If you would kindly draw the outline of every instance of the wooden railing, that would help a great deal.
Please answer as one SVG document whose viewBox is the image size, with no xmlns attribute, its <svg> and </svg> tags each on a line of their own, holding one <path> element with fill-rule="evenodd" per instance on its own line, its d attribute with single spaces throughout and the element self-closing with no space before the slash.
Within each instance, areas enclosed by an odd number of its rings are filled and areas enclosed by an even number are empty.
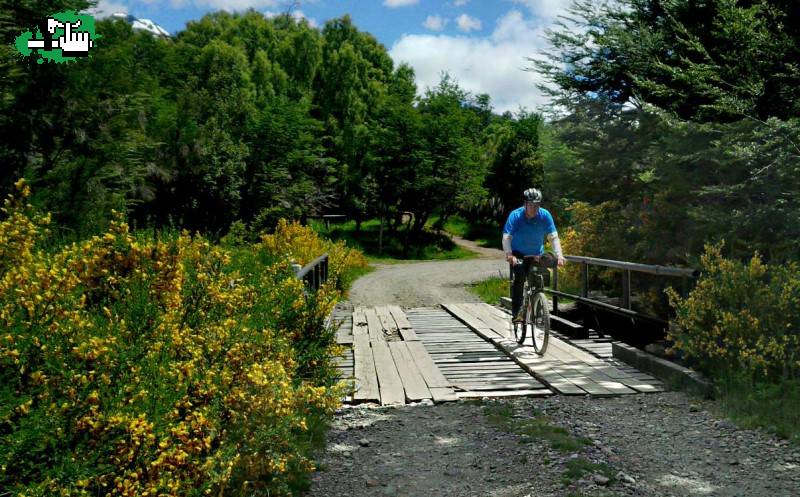
<svg viewBox="0 0 800 497">
<path fill-rule="evenodd" d="M 581 295 L 570 294 L 558 290 L 558 268 L 554 267 L 552 289 L 545 290 L 553 296 L 553 313 L 558 314 L 558 296 L 566 297 L 591 306 L 634 318 L 641 318 L 662 323 L 667 323 L 663 319 L 638 312 L 631 308 L 631 272 L 647 273 L 656 275 L 682 278 L 682 290 L 685 295 L 688 291 L 690 281 L 696 278 L 700 272 L 693 269 L 641 264 L 621 261 L 588 257 L 568 255 L 564 258 L 573 263 L 581 264 L 582 283 L 581 288 Z M 622 270 L 622 306 L 617 306 L 598 300 L 589 298 L 589 284 L 588 269 L 590 265 L 614 268 Z"/>
<path fill-rule="evenodd" d="M 327 281 L 328 275 L 328 270 L 329 258 L 327 253 L 325 253 L 307 264 L 307 265 L 301 268 L 297 265 L 294 265 L 297 278 L 304 280 L 308 289 L 316 291 Z"/>
</svg>

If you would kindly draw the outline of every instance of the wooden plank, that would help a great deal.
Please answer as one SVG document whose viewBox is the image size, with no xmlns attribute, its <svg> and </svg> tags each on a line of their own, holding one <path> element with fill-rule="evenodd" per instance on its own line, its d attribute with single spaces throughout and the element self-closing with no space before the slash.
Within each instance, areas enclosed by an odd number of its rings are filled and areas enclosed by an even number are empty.
<svg viewBox="0 0 800 497">
<path fill-rule="evenodd" d="M 440 364 L 444 363 L 455 364 L 463 364 L 467 365 L 472 364 L 481 364 L 487 362 L 491 362 L 496 361 L 496 358 L 491 357 L 489 358 L 482 358 L 478 357 L 470 358 L 461 358 L 461 359 L 453 357 L 435 357 L 435 363 Z"/>
<path fill-rule="evenodd" d="M 390 312 L 394 318 L 400 330 L 413 328 L 411 324 L 408 320 L 406 315 L 399 306 L 395 305 L 389 305 L 388 308 Z"/>
<path fill-rule="evenodd" d="M 466 310 L 470 312 L 476 317 L 484 322 L 488 326 L 502 336 L 511 337 L 513 333 L 510 318 L 502 319 L 497 316 L 491 311 L 492 306 L 484 303 L 479 304 L 462 304 L 462 307 Z"/>
<path fill-rule="evenodd" d="M 334 325 L 336 328 L 336 340 L 338 344 L 345 345 L 352 345 L 352 313 L 347 313 L 346 315 L 340 316 L 336 316 L 334 320 Z"/>
<path fill-rule="evenodd" d="M 434 402 L 438 403 L 443 402 L 456 401 L 460 398 L 456 394 L 455 390 L 450 386 L 448 387 L 434 387 L 430 388 L 433 399 Z"/>
<path fill-rule="evenodd" d="M 643 393 L 648 393 L 663 392 L 664 390 L 663 386 L 645 383 L 638 383 L 632 382 L 625 385 L 636 390 Z"/>
<path fill-rule="evenodd" d="M 370 342 L 374 359 L 380 393 L 380 401 L 381 405 L 405 404 L 405 396 L 401 379 L 389 349 L 387 342 L 384 340 L 376 340 Z"/>
<path fill-rule="evenodd" d="M 518 380 L 531 381 L 535 379 L 527 373 L 520 370 L 519 372 L 515 372 L 496 374 L 492 374 L 469 372 L 465 372 L 450 374 L 446 375 L 451 382 L 457 379 L 462 380 L 466 379 L 477 378 L 487 382 L 509 380 Z"/>
<path fill-rule="evenodd" d="M 431 399 L 432 396 L 422 375 L 413 359 L 406 343 L 398 341 L 399 342 L 389 342 L 389 348 L 401 379 L 407 402 L 415 402 L 424 399 Z"/>
<path fill-rule="evenodd" d="M 353 339 L 352 330 L 344 330 L 340 328 L 336 332 L 336 343 L 340 345 L 352 345 Z"/>
<path fill-rule="evenodd" d="M 471 391 L 457 392 L 458 398 L 463 399 L 490 397 L 518 397 L 522 396 L 531 397 L 543 397 L 550 396 L 554 393 L 548 389 L 541 389 L 539 390 L 527 390 L 505 391 L 501 390 L 491 391 Z"/>
<path fill-rule="evenodd" d="M 404 341 L 415 341 L 419 340 L 419 339 L 414 329 L 408 328 L 400 328 L 399 332 Z"/>
<path fill-rule="evenodd" d="M 380 341 L 385 341 L 385 337 L 382 330 L 382 326 L 376 313 L 374 308 L 366 308 L 364 311 L 368 327 L 369 338 L 371 342 Z"/>
<path fill-rule="evenodd" d="M 488 361 L 496 361 L 504 357 L 500 354 L 493 354 L 485 352 L 463 352 L 459 353 L 455 352 L 432 352 L 430 356 L 434 358 L 434 361 L 438 361 L 444 359 L 462 359 L 468 362 L 477 359 Z"/>
<path fill-rule="evenodd" d="M 375 311 L 385 335 L 391 335 L 398 331 L 398 327 L 392 315 L 391 315 L 387 306 L 375 306 Z"/>
<path fill-rule="evenodd" d="M 363 332 L 365 336 L 368 334 L 368 324 L 364 312 L 364 308 L 359 306 L 354 308 L 352 317 L 353 321 L 353 332 L 354 336 L 358 334 Z"/>
<path fill-rule="evenodd" d="M 442 364 L 439 369 L 446 375 L 460 373 L 483 374 L 506 373 L 512 373 L 519 372 L 522 374 L 530 374 L 517 367 L 519 366 L 498 368 L 486 367 L 482 364 L 470 364 L 463 367 L 447 364 Z M 643 384 L 648 382 L 639 382 Z"/>
<path fill-rule="evenodd" d="M 436 350 L 445 351 L 449 350 L 458 351 L 496 350 L 494 346 L 485 342 L 477 343 L 468 342 L 446 343 L 430 343 L 426 342 L 425 345 L 428 350 Z"/>
<path fill-rule="evenodd" d="M 370 343 L 366 331 L 360 328 L 354 329 L 354 366 L 355 390 L 353 397 L 353 402 L 380 402 L 380 396 L 376 370 Z"/>
<path fill-rule="evenodd" d="M 475 391 L 486 390 L 532 390 L 547 389 L 544 385 L 534 381 L 535 382 L 499 382 L 485 383 L 463 382 L 457 382 L 456 385 L 464 390 L 471 390 Z"/>
<path fill-rule="evenodd" d="M 442 304 L 442 306 L 455 317 L 465 323 L 476 332 L 483 337 L 489 340 L 492 338 L 503 337 L 499 333 L 493 330 L 482 321 L 474 317 L 471 313 L 466 311 L 460 304 L 450 303 Z"/>
<path fill-rule="evenodd" d="M 447 388 L 452 387 L 450 383 L 445 377 L 426 350 L 421 342 L 408 342 L 406 345 L 412 357 L 431 392 L 433 393 L 433 388 Z"/>
<path fill-rule="evenodd" d="M 396 305 L 389 305 L 388 309 L 397 324 L 400 334 L 404 341 L 413 341 L 418 340 L 418 337 L 410 322 L 408 321 L 407 317 L 400 307 Z"/>
</svg>

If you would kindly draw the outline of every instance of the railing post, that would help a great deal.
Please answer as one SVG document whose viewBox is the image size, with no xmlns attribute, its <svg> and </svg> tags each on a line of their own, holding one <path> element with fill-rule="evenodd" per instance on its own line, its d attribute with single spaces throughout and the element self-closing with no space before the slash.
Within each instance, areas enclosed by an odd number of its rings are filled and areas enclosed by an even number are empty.
<svg viewBox="0 0 800 497">
<path fill-rule="evenodd" d="M 581 292 L 581 296 L 588 299 L 589 292 L 588 285 L 589 287 L 588 269 L 589 265 L 584 262 L 581 265 L 581 279 L 582 283 Z"/>
<path fill-rule="evenodd" d="M 627 309 L 631 309 L 630 289 L 631 277 L 631 271 L 626 269 L 627 270 L 623 270 L 622 293 L 623 305 L 621 306 Z"/>
</svg>

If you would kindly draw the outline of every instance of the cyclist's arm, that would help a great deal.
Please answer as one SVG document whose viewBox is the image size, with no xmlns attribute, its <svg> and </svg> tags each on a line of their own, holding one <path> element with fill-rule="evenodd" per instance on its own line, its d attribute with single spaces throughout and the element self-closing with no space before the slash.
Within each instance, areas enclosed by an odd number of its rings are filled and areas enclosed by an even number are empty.
<svg viewBox="0 0 800 497">
<path fill-rule="evenodd" d="M 547 238 L 550 242 L 552 246 L 554 252 L 556 256 L 558 265 L 560 266 L 564 265 L 566 261 L 563 256 L 563 253 L 558 235 L 555 231 L 547 235 Z"/>
<path fill-rule="evenodd" d="M 561 246 L 559 237 L 557 232 L 552 232 L 547 235 L 547 238 L 550 242 L 552 246 L 554 253 L 557 257 L 563 257 L 563 254 Z"/>
<path fill-rule="evenodd" d="M 502 238 L 502 245 L 504 253 L 505 253 L 506 259 L 509 263 L 513 263 L 512 247 L 511 246 L 512 235 L 508 233 L 503 233 Z"/>
</svg>

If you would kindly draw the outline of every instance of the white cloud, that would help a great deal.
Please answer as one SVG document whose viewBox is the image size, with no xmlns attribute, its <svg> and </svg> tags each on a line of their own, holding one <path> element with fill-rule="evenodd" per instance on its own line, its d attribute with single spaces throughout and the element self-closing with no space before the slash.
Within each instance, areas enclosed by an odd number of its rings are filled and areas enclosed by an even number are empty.
<svg viewBox="0 0 800 497">
<path fill-rule="evenodd" d="M 532 15 L 541 19 L 555 19 L 558 15 L 566 13 L 573 0 L 514 0 L 514 3 L 526 5 L 530 11 Z"/>
<path fill-rule="evenodd" d="M 480 38 L 462 36 L 432 35 L 405 35 L 392 46 L 390 54 L 396 63 L 407 62 L 414 68 L 419 93 L 423 94 L 426 88 L 435 86 L 439 83 L 442 72 L 447 72 L 456 79 L 462 88 L 474 94 L 489 93 L 495 112 L 517 111 L 521 106 L 533 111 L 547 102 L 547 97 L 541 94 L 535 85 L 544 81 L 540 75 L 524 70 L 532 65 L 526 58 L 536 56 L 538 52 L 547 47 L 544 31 L 547 25 L 517 10 L 512 10 L 498 20 L 492 33 L 488 36 Z"/>
<path fill-rule="evenodd" d="M 458 29 L 465 32 L 469 32 L 473 30 L 480 30 L 482 26 L 481 20 L 470 16 L 466 14 L 461 14 L 457 19 Z"/>
<path fill-rule="evenodd" d="M 420 0 L 384 0 L 383 3 L 384 6 L 391 8 L 403 7 L 417 4 Z"/>
<path fill-rule="evenodd" d="M 470 1 L 468 0 L 455 0 L 454 3 L 455 6 L 460 7 L 465 5 Z"/>
<path fill-rule="evenodd" d="M 86 10 L 87 13 L 97 18 L 103 18 L 108 17 L 112 14 L 118 12 L 127 14 L 129 11 L 128 6 L 122 3 L 111 0 L 100 0 L 95 7 Z"/>
<path fill-rule="evenodd" d="M 423 25 L 426 28 L 433 31 L 442 31 L 448 22 L 448 19 L 442 17 L 438 15 L 429 15 L 426 19 Z"/>
<path fill-rule="evenodd" d="M 308 22 L 310 27 L 318 27 L 317 21 L 313 18 L 308 18 L 302 10 L 291 10 L 291 16 L 297 21 L 304 19 Z M 264 16 L 268 18 L 272 18 L 280 15 L 284 15 L 286 12 L 264 11 Z"/>
<path fill-rule="evenodd" d="M 207 6 L 231 12 L 245 10 L 249 8 L 257 9 L 268 8 L 275 8 L 281 5 L 280 0 L 172 0 L 173 5 L 178 6 L 183 6 L 188 3 L 197 6 Z"/>
</svg>

